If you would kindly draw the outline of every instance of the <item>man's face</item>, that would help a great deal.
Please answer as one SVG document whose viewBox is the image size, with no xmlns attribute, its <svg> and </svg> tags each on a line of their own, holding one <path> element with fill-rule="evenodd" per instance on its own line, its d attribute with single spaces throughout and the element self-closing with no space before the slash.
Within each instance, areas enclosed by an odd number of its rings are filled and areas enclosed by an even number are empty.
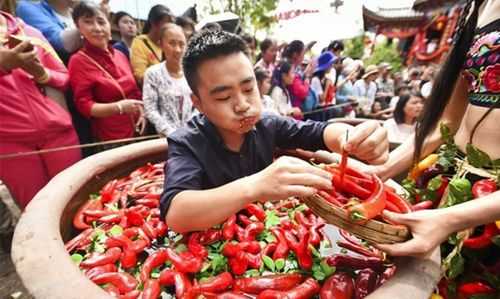
<svg viewBox="0 0 500 299">
<path fill-rule="evenodd" d="M 247 56 L 240 52 L 226 56 L 223 56 L 203 62 L 198 69 L 197 73 L 198 77 L 197 95 L 192 96 L 195 107 L 200 111 L 216 126 L 223 137 L 229 135 L 233 136 L 242 135 L 250 131 L 259 120 L 262 108 L 259 92 L 251 63 Z"/>
<path fill-rule="evenodd" d="M 135 22 L 131 17 L 127 16 L 124 16 L 119 20 L 118 25 L 121 36 L 134 37 L 136 36 L 137 32 L 137 26 Z"/>
</svg>

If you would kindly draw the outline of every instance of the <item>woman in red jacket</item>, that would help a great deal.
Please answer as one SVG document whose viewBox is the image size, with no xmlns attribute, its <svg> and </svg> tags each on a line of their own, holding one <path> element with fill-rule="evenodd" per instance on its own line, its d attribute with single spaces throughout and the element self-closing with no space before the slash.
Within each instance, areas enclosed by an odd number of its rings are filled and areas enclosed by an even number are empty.
<svg viewBox="0 0 500 299">
<path fill-rule="evenodd" d="M 110 44 L 111 33 L 109 21 L 96 5 L 82 1 L 73 10 L 73 18 L 84 39 L 84 47 L 71 57 L 68 68 L 76 106 L 82 115 L 90 119 L 94 137 L 100 141 L 119 139 L 133 137 L 136 132 L 141 133 L 144 129 L 145 121 L 142 108 L 141 93 L 133 76 L 129 62 L 124 54 L 114 49 Z"/>
<path fill-rule="evenodd" d="M 47 97 L 45 93 L 45 87 L 51 87 L 63 91 L 68 87 L 68 77 L 66 69 L 50 45 L 36 29 L 26 25 L 19 20 L 4 12 L 0 12 L 0 146 L 0 156 L 5 155 L 75 145 L 79 143 L 68 112 L 53 100 Z M 38 191 L 54 176 L 62 170 L 76 162 L 81 158 L 79 148 L 61 151 L 16 157 L 6 157 L 0 158 L 0 178 L 8 187 L 18 204 L 24 208 Z M 23 41 L 16 46 L 14 36 Z"/>
</svg>

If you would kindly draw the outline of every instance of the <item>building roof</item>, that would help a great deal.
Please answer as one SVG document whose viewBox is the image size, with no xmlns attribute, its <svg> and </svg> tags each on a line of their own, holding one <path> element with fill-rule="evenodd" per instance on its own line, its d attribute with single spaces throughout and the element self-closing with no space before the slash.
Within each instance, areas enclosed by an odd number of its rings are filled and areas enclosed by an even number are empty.
<svg viewBox="0 0 500 299">
<path fill-rule="evenodd" d="M 386 27 L 399 28 L 414 27 L 419 26 L 425 22 L 427 18 L 423 12 L 414 11 L 411 7 L 391 8 L 379 8 L 375 11 L 371 10 L 364 6 L 363 7 L 363 17 L 365 24 L 365 28 L 367 29 L 378 26 L 379 27 Z"/>
</svg>

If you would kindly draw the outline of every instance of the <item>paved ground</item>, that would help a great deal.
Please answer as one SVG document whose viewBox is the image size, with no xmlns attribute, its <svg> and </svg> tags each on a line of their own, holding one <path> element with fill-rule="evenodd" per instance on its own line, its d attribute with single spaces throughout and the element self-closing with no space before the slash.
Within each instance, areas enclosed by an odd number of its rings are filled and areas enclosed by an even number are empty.
<svg viewBox="0 0 500 299">
<path fill-rule="evenodd" d="M 33 297 L 28 294 L 16 272 L 13 264 L 10 258 L 10 255 L 6 254 L 0 250 L 0 299 L 32 299 Z"/>
</svg>

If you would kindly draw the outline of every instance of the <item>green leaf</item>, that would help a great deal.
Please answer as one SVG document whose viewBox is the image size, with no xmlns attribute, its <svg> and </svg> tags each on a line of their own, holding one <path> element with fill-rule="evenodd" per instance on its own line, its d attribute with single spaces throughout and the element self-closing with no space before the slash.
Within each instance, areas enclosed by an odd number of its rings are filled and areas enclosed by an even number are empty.
<svg viewBox="0 0 500 299">
<path fill-rule="evenodd" d="M 106 249 L 104 245 L 99 243 L 95 243 L 93 249 L 94 252 L 103 253 L 107 250 Z"/>
<path fill-rule="evenodd" d="M 159 278 L 160 274 L 160 272 L 159 268 L 155 268 L 151 273 L 151 277 L 157 279 L 155 278 Z"/>
<path fill-rule="evenodd" d="M 457 245 L 459 240 L 458 235 L 457 233 L 453 233 L 449 236 L 448 241 L 448 243 L 452 245 Z"/>
<path fill-rule="evenodd" d="M 450 262 L 450 266 L 447 272 L 447 277 L 450 279 L 454 279 L 460 275 L 464 270 L 465 261 L 461 254 L 457 253 L 458 254 L 454 255 Z"/>
<path fill-rule="evenodd" d="M 314 257 L 321 258 L 321 254 L 320 253 L 315 247 L 310 244 L 309 247 L 309 248 L 311 251 Z"/>
<path fill-rule="evenodd" d="M 281 271 L 285 266 L 285 260 L 282 258 L 280 258 L 275 261 L 274 260 L 275 266 L 277 271 Z"/>
<path fill-rule="evenodd" d="M 275 272 L 275 264 L 271 257 L 266 256 L 268 255 L 264 255 L 263 254 L 262 259 L 266 267 L 273 272 Z"/>
<path fill-rule="evenodd" d="M 471 165 L 478 168 L 482 168 L 491 164 L 492 162 L 490 158 L 486 153 L 475 147 L 471 144 L 467 144 L 466 146 L 467 160 Z"/>
<path fill-rule="evenodd" d="M 100 195 L 96 193 L 93 193 L 89 195 L 89 199 L 94 200 L 96 200 L 100 198 Z"/>
<path fill-rule="evenodd" d="M 275 211 L 272 211 L 268 210 L 264 213 L 266 213 L 265 226 L 266 229 L 276 226 L 280 224 L 280 218 L 277 216 Z"/>
<path fill-rule="evenodd" d="M 446 142 L 451 140 L 450 139 L 452 138 L 450 128 L 446 125 L 444 123 L 440 123 L 440 127 L 441 139 Z"/>
<path fill-rule="evenodd" d="M 118 236 L 122 234 L 123 233 L 123 229 L 122 227 L 118 225 L 114 225 L 108 232 L 110 236 Z"/>
<path fill-rule="evenodd" d="M 321 271 L 315 271 L 317 272 L 313 272 L 313 276 L 316 280 L 321 281 L 323 281 L 326 277 L 325 273 L 324 273 Z"/>
<path fill-rule="evenodd" d="M 71 257 L 72 261 L 77 265 L 79 265 L 83 259 L 83 256 L 79 254 L 72 254 Z"/>
<path fill-rule="evenodd" d="M 323 272 L 325 273 L 326 277 L 328 277 L 335 273 L 336 269 L 335 267 L 332 267 L 326 263 L 326 260 L 322 260 L 320 263 L 320 266 Z"/>
<path fill-rule="evenodd" d="M 102 243 L 107 239 L 106 232 L 104 230 L 100 229 L 95 229 L 94 232 L 95 240 Z"/>
<path fill-rule="evenodd" d="M 465 178 L 453 178 L 449 184 L 449 190 L 446 205 L 443 207 L 447 207 L 462 203 L 471 199 L 472 198 L 471 187 L 471 183 Z"/>
<path fill-rule="evenodd" d="M 252 270 L 247 270 L 244 274 L 245 277 L 259 277 L 261 275 L 259 271 L 260 270 L 254 269 L 250 269 Z"/>
<path fill-rule="evenodd" d="M 177 245 L 175 249 L 175 250 L 177 253 L 181 253 L 187 251 L 188 249 L 186 245 L 182 243 L 181 243 Z"/>
<path fill-rule="evenodd" d="M 497 159 L 492 161 L 492 166 L 498 168 L 500 168 L 500 159 Z"/>
<path fill-rule="evenodd" d="M 500 235 L 497 235 L 493 237 L 492 236 L 491 240 L 496 246 L 500 247 Z"/>
<path fill-rule="evenodd" d="M 276 238 L 272 232 L 266 229 L 262 233 L 257 236 L 257 240 L 260 241 L 264 241 L 267 243 L 271 243 L 276 242 Z"/>
</svg>

